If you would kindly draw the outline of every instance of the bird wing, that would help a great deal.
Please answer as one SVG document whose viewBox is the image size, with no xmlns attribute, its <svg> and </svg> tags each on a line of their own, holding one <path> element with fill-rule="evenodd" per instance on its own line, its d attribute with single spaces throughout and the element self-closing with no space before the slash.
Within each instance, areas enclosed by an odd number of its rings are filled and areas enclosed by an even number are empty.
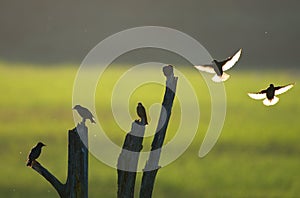
<svg viewBox="0 0 300 198">
<path fill-rule="evenodd" d="M 142 119 L 142 123 L 144 119 L 146 126 L 148 123 L 147 118 L 146 111 L 143 105 L 138 105 L 137 108 L 137 112 L 138 116 Z"/>
<path fill-rule="evenodd" d="M 94 117 L 93 114 L 89 111 L 90 110 L 84 107 L 80 107 L 82 108 L 78 110 L 78 112 L 81 116 L 83 118 L 90 119 L 88 118 L 93 118 Z"/>
<path fill-rule="evenodd" d="M 256 92 L 258 93 L 248 93 L 248 96 L 252 98 L 253 99 L 259 100 L 267 98 L 266 97 L 266 93 L 260 92 Z"/>
<path fill-rule="evenodd" d="M 145 108 L 142 106 L 138 106 L 137 109 L 137 113 L 140 118 L 141 116 L 141 118 L 146 116 Z"/>
<path fill-rule="evenodd" d="M 94 118 L 93 114 L 89 111 L 87 113 L 89 118 Z"/>
<path fill-rule="evenodd" d="M 28 158 L 31 160 L 34 160 L 38 158 L 41 152 L 41 148 L 40 150 L 37 146 L 33 148 L 30 153 Z"/>
<path fill-rule="evenodd" d="M 275 87 L 275 95 L 279 95 L 286 92 L 287 91 L 293 87 L 295 83 L 290 83 L 292 84 L 287 84 L 289 85 Z"/>
<path fill-rule="evenodd" d="M 228 58 L 226 62 L 222 67 L 223 71 L 225 71 L 229 69 L 234 66 L 237 61 L 239 60 L 242 50 L 241 48 L 239 51 L 234 54 L 236 55 L 232 55 L 234 56 Z"/>
<path fill-rule="evenodd" d="M 196 68 L 201 71 L 207 72 L 210 73 L 215 73 L 213 66 L 214 65 L 202 65 L 204 66 L 198 65 L 200 66 L 193 66 Z"/>
</svg>

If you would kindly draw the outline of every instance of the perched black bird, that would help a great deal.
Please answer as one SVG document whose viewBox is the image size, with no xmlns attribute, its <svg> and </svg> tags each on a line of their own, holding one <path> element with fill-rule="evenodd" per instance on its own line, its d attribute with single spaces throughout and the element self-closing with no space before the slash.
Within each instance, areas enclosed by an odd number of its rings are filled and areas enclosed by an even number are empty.
<svg viewBox="0 0 300 198">
<path fill-rule="evenodd" d="M 141 118 L 141 123 L 145 125 L 148 125 L 147 117 L 145 109 L 143 105 L 141 105 L 143 104 L 139 102 L 137 108 L 136 108 L 138 116 Z"/>
<path fill-rule="evenodd" d="M 235 65 L 235 63 L 239 60 L 242 50 L 241 48 L 240 50 L 236 52 L 233 56 L 229 57 L 225 60 L 221 61 L 214 60 L 213 59 L 212 64 L 209 64 L 201 66 L 195 66 L 198 70 L 203 71 L 210 73 L 215 73 L 215 75 L 212 79 L 213 81 L 218 82 L 226 81 L 230 76 L 223 71 L 226 71 Z"/>
<path fill-rule="evenodd" d="M 86 108 L 83 107 L 79 105 L 75 105 L 73 108 L 73 110 L 77 110 L 78 114 L 82 117 L 83 120 L 82 120 L 85 124 L 86 119 L 88 119 L 92 122 L 90 123 L 96 123 L 94 119 L 94 117 L 90 111 Z"/>
<path fill-rule="evenodd" d="M 264 105 L 268 106 L 275 105 L 279 100 L 279 98 L 275 96 L 284 93 L 290 89 L 294 86 L 294 83 L 292 83 L 284 86 L 278 86 L 276 87 L 272 84 L 266 89 L 256 93 L 248 93 L 249 97 L 253 98 L 254 99 L 259 100 L 264 99 L 263 102 Z"/>
<path fill-rule="evenodd" d="M 28 157 L 27 164 L 25 165 L 30 166 L 32 166 L 32 162 L 34 161 L 40 156 L 41 152 L 43 146 L 47 146 L 41 142 L 37 142 L 39 143 L 34 147 L 31 150 Z"/>
</svg>

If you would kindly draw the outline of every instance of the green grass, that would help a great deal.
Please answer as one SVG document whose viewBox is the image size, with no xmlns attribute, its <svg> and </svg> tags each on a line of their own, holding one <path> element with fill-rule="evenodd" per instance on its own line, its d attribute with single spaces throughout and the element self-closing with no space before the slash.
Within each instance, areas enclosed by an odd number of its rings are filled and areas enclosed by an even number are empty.
<svg viewBox="0 0 300 198">
<path fill-rule="evenodd" d="M 297 81 L 298 72 L 273 71 L 271 74 L 265 71 L 230 71 L 231 79 L 225 83 L 227 98 L 227 115 L 222 133 L 216 145 L 205 158 L 198 158 L 198 152 L 210 119 L 210 97 L 206 86 L 200 74 L 190 67 L 188 68 L 179 68 L 193 84 L 197 94 L 201 111 L 201 116 L 199 129 L 191 145 L 182 156 L 169 165 L 159 170 L 155 185 L 153 197 L 157 198 L 170 197 L 298 197 L 300 186 L 300 143 L 299 123 L 300 107 L 300 95 L 298 84 L 288 93 L 281 96 L 280 101 L 276 106 L 268 108 L 263 106 L 261 102 L 252 100 L 245 94 L 249 91 L 255 91 L 265 87 L 271 82 L 278 84 L 283 84 Z M 0 153 L 1 157 L 0 174 L 0 197 L 57 197 L 56 193 L 49 183 L 34 171 L 26 167 L 25 163 L 28 152 L 37 141 L 42 141 L 48 145 L 38 160 L 64 183 L 66 178 L 67 158 L 67 131 L 74 127 L 72 108 L 72 97 L 73 83 L 76 76 L 77 68 L 73 66 L 61 66 L 41 67 L 29 65 L 16 65 L 0 63 Z M 113 67 L 104 73 L 103 80 L 99 83 L 96 95 L 97 115 L 101 124 L 111 139 L 118 145 L 122 145 L 125 132 L 115 123 L 110 107 L 110 97 L 115 83 L 128 67 Z M 116 170 L 107 166 L 90 155 L 89 174 L 89 197 L 116 197 L 117 182 Z M 130 115 L 135 118 L 135 106 L 137 101 L 142 101 L 147 108 L 152 104 L 161 102 L 164 91 L 164 87 L 154 84 L 149 84 L 138 88 L 129 99 L 129 105 Z M 176 97 L 166 141 L 170 141 L 179 125 L 180 113 L 180 106 L 179 101 Z M 152 138 L 146 138 L 144 144 L 146 150 L 150 148 Z M 152 75 L 154 71 L 145 67 L 145 72 Z M 137 188 L 140 183 L 141 173 L 138 173 Z M 154 124 L 149 126 L 149 130 L 155 128 Z M 164 79 L 161 72 L 153 75 L 160 75 Z"/>
</svg>

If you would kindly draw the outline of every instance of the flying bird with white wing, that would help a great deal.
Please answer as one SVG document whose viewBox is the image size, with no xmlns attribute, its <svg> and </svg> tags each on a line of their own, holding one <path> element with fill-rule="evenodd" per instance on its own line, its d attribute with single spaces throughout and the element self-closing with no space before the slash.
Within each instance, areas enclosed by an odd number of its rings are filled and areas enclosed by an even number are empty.
<svg viewBox="0 0 300 198">
<path fill-rule="evenodd" d="M 231 76 L 224 72 L 225 71 L 226 71 L 233 67 L 239 59 L 241 55 L 242 49 L 239 49 L 234 55 L 229 57 L 226 59 L 221 61 L 213 60 L 211 64 L 202 65 L 194 66 L 196 68 L 201 71 L 203 71 L 209 73 L 215 74 L 212 79 L 215 82 L 222 82 L 227 80 L 227 79 Z"/>
<path fill-rule="evenodd" d="M 248 96 L 252 98 L 257 100 L 261 100 L 264 99 L 263 102 L 264 105 L 269 106 L 275 105 L 279 100 L 278 96 L 277 98 L 276 96 L 286 92 L 290 89 L 296 84 L 294 83 L 290 83 L 290 84 L 282 86 L 278 86 L 276 87 L 272 84 L 266 89 L 259 91 L 261 92 L 252 93 L 248 93 Z"/>
</svg>

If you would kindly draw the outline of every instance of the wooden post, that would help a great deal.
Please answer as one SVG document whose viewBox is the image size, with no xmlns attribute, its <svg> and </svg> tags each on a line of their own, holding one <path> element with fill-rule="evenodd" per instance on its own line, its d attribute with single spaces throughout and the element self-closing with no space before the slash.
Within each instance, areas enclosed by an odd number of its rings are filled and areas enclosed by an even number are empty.
<svg viewBox="0 0 300 198">
<path fill-rule="evenodd" d="M 68 175 L 66 185 L 67 197 L 78 198 L 78 197 L 83 198 L 88 198 L 88 149 L 83 143 L 80 138 L 84 138 L 87 143 L 87 135 L 88 128 L 83 124 L 78 124 L 76 128 L 69 130 L 69 138 L 68 171 Z"/>
<path fill-rule="evenodd" d="M 81 139 L 83 137 L 87 143 L 88 137 L 88 130 L 84 123 L 80 123 L 73 129 L 69 131 L 68 136 L 69 134 L 68 155 L 68 173 L 67 180 L 65 184 L 63 184 L 53 175 L 45 168 L 41 164 L 36 161 L 32 163 L 32 168 L 45 178 L 55 189 L 58 193 L 61 198 L 88 198 L 88 149 L 83 143 Z"/>
<path fill-rule="evenodd" d="M 136 178 L 136 175 L 138 163 L 140 151 L 142 150 L 142 146 L 145 129 L 144 123 L 138 121 L 134 121 L 132 124 L 131 130 L 126 136 L 125 140 L 123 144 L 123 148 L 121 152 L 119 157 L 117 166 L 118 168 L 117 173 L 118 171 L 118 187 L 117 198 L 134 198 L 134 190 Z"/>
<path fill-rule="evenodd" d="M 151 152 L 147 161 L 145 167 L 143 171 L 142 182 L 140 192 L 140 198 L 151 198 L 154 186 L 156 176 L 159 168 L 160 168 L 158 164 L 160 159 L 161 149 L 165 138 L 166 132 L 171 114 L 171 112 L 175 95 L 178 77 L 174 77 L 173 68 L 171 65 L 163 67 L 163 72 L 167 79 L 166 82 L 166 87 L 159 120 L 155 135 L 151 147 Z"/>
</svg>

